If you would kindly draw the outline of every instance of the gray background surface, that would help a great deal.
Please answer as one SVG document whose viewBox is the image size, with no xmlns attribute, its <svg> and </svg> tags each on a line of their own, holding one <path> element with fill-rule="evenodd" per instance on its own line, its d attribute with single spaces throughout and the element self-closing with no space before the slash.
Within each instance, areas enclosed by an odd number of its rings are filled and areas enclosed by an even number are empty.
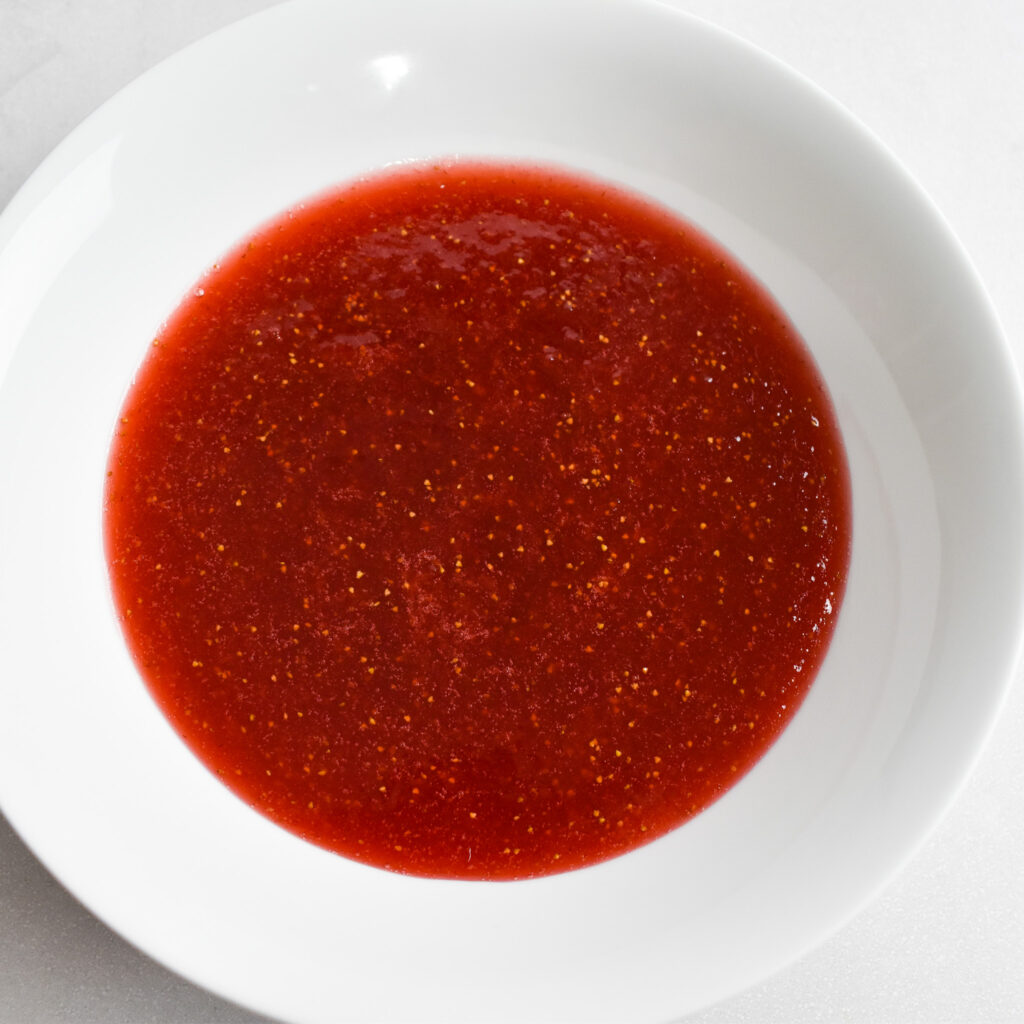
<svg viewBox="0 0 1024 1024">
<path fill-rule="evenodd" d="M 1018 0 L 714 0 L 679 0 L 677 5 L 731 29 L 796 67 L 852 110 L 892 149 L 931 194 L 975 260 L 1021 361 L 1024 352 L 1024 3 Z M 1024 1021 L 1024 754 L 1024 686 L 1017 685 L 979 766 L 942 824 L 900 875 L 873 904 L 816 951 L 764 984 L 689 1019 L 692 1024 L 807 1024 L 811 1022 L 892 1022 L 896 1024 L 999 1024 Z M 265 0 L 0 0 L 0 207 L 72 126 L 137 75 L 197 37 L 270 4 Z M 0 1024 L 240 1024 L 264 1020 L 188 984 L 139 953 L 84 910 L 43 868 L 0 816 Z"/>
</svg>

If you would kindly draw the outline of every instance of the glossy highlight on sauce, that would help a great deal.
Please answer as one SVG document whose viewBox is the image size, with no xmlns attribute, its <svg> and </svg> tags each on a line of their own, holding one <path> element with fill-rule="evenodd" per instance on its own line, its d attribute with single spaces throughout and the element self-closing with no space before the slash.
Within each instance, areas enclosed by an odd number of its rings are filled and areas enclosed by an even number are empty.
<svg viewBox="0 0 1024 1024">
<path fill-rule="evenodd" d="M 417 875 L 497 880 L 532 877 L 584 866 L 627 851 L 680 825 L 728 790 L 774 742 L 806 694 L 831 639 L 850 557 L 850 497 L 846 462 L 831 401 L 805 347 L 773 300 L 723 251 L 673 214 L 605 184 L 551 168 L 456 162 L 387 172 L 304 203 L 261 230 L 209 271 L 156 338 L 126 400 L 111 449 L 105 511 L 107 550 L 115 603 L 133 656 L 153 696 L 188 746 L 237 795 L 276 823 L 317 844 L 372 865 Z"/>
</svg>

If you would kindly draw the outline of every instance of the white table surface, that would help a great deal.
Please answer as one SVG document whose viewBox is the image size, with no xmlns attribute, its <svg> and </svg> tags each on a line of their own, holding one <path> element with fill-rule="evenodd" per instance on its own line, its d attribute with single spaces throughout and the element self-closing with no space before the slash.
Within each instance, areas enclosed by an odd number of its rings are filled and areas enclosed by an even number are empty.
<svg viewBox="0 0 1024 1024">
<path fill-rule="evenodd" d="M 1017 354 L 1024 364 L 1024 0 L 674 0 L 679 6 L 732 30 L 802 71 L 848 107 L 891 148 L 929 192 L 963 242 L 987 284 Z M 1024 1021 L 1024 682 L 1019 680 L 978 766 L 945 820 L 876 902 L 809 956 L 762 984 L 688 1020 L 689 1024 L 803 1024 L 834 1021 L 897 1024 L 1005 1024 Z M 89 112 L 154 63 L 211 30 L 267 6 L 268 0 L 0 0 L 0 207 L 5 204 L 48 152 Z M 91 916 L 50 876 L 0 816 L 0 1024 L 240 1024 L 264 1020 L 196 988 L 148 959 Z"/>
</svg>

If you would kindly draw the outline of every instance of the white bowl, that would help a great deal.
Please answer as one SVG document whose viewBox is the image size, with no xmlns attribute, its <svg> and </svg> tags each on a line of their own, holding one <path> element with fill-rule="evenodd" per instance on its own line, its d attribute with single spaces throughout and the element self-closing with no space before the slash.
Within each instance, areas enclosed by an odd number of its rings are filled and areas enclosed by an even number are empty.
<svg viewBox="0 0 1024 1024">
<path fill-rule="evenodd" d="M 997 323 L 967 260 L 928 201 L 876 141 L 815 88 L 766 56 L 696 20 L 648 2 L 299 0 L 215 34 L 147 74 L 90 118 L 38 170 L 0 220 L 0 478 L 5 491 L 0 514 L 0 805 L 30 846 L 69 889 L 119 932 L 180 973 L 242 1004 L 294 1021 L 658 1021 L 696 1009 L 765 977 L 825 937 L 869 899 L 913 851 L 956 793 L 993 722 L 1021 649 L 1024 508 L 1021 397 Z M 589 869 L 527 882 L 500 884 L 416 880 L 358 865 L 298 840 L 239 803 L 182 746 L 136 675 L 112 612 L 101 542 L 101 498 L 107 449 L 121 401 L 152 334 L 198 275 L 254 226 L 308 194 L 390 162 L 455 154 L 536 158 L 610 178 L 674 207 L 732 250 L 774 293 L 809 343 L 834 396 L 851 463 L 855 522 L 849 587 L 832 648 L 807 700 L 779 742 L 740 784 L 693 822 L 638 851 Z"/>
</svg>

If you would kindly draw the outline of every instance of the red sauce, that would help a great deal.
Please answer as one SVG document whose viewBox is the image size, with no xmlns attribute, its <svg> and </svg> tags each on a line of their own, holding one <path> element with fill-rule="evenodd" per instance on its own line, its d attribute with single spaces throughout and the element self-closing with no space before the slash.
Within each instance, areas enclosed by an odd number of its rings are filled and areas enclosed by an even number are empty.
<svg viewBox="0 0 1024 1024">
<path fill-rule="evenodd" d="M 264 229 L 211 270 L 160 333 L 131 389 L 113 442 L 105 515 L 114 597 L 134 659 L 158 703 L 195 754 L 248 804 L 309 841 L 373 865 L 424 876 L 513 879 L 577 868 L 623 852 L 675 828 L 724 793 L 761 757 L 799 706 L 827 648 L 844 585 L 850 542 L 850 498 L 844 454 L 831 403 L 807 351 L 771 298 L 719 248 L 663 210 L 597 183 L 542 169 L 462 164 L 389 173 L 306 203 Z"/>
</svg>

